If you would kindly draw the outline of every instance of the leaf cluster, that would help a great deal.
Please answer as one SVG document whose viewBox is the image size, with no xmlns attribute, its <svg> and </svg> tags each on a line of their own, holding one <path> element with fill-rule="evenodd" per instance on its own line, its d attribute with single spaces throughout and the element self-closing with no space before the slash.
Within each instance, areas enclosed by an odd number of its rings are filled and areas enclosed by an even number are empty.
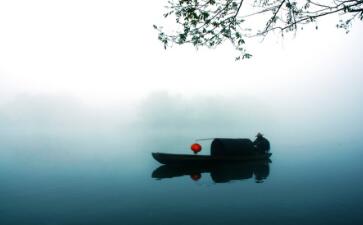
<svg viewBox="0 0 363 225">
<path fill-rule="evenodd" d="M 183 45 L 184 44 L 191 44 L 198 48 L 202 46 L 213 48 L 227 41 L 231 42 L 238 53 L 236 60 L 252 57 L 245 49 L 245 39 L 260 36 L 265 37 L 270 33 L 276 31 L 281 32 L 282 35 L 287 32 L 295 31 L 312 22 L 317 23 L 318 18 L 332 14 L 338 14 L 342 17 L 336 27 L 345 29 L 348 33 L 352 22 L 356 19 L 363 20 L 363 0 L 332 0 L 324 3 L 314 2 L 319 0 L 229 0 L 169 0 L 166 7 L 167 11 L 164 15 L 165 18 L 173 17 L 175 21 L 177 30 L 174 32 L 165 32 L 162 26 L 154 25 L 154 28 L 159 31 L 158 38 L 163 44 L 165 49 L 173 44 Z M 262 20 L 266 20 L 265 24 L 262 28 L 251 27 L 247 27 L 246 21 Z"/>
</svg>

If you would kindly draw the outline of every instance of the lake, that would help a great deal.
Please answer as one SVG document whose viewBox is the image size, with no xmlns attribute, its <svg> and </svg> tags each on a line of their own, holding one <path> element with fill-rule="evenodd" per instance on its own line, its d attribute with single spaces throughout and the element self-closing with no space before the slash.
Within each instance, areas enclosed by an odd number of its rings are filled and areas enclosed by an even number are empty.
<svg viewBox="0 0 363 225">
<path fill-rule="evenodd" d="M 363 146 L 360 142 L 306 143 L 292 144 L 293 141 L 286 142 L 276 133 L 271 135 L 272 153 L 271 162 L 261 166 L 249 165 L 221 170 L 217 168 L 212 171 L 179 174 L 164 168 L 151 157 L 152 151 L 182 153 L 190 152 L 189 147 L 195 137 L 194 129 L 181 131 L 159 132 L 137 130 L 109 131 L 88 131 L 33 129 L 14 129 L 2 130 L 0 144 L 0 223 L 4 225 L 83 224 L 240 224 L 363 224 L 363 187 L 362 172 Z M 209 141 L 202 142 L 203 148 L 202 154 L 209 154 Z"/>
</svg>

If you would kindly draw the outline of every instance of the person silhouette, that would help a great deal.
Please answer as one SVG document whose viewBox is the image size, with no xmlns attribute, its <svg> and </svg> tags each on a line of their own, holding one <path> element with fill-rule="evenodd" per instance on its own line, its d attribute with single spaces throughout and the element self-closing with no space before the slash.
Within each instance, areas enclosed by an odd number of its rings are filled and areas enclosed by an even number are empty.
<svg viewBox="0 0 363 225">
<path fill-rule="evenodd" d="M 268 140 L 264 137 L 263 136 L 261 133 L 258 133 L 256 136 L 256 138 L 254 142 L 253 143 L 253 144 L 257 151 L 262 152 L 260 153 L 265 153 L 269 151 L 270 149 L 270 144 Z"/>
</svg>

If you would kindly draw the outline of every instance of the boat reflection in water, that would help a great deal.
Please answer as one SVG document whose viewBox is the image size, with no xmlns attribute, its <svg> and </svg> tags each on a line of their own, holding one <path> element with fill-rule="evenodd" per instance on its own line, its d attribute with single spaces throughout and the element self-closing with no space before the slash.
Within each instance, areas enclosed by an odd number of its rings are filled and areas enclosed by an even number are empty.
<svg viewBox="0 0 363 225">
<path fill-rule="evenodd" d="M 190 176 L 194 180 L 198 180 L 202 177 L 202 173 L 210 173 L 212 180 L 216 183 L 226 183 L 231 181 L 248 179 L 255 178 L 256 183 L 260 183 L 264 181 L 269 175 L 270 171 L 269 166 L 270 160 L 259 160 L 255 161 L 236 163 L 229 163 L 212 165 L 188 166 L 179 166 L 163 165 L 154 170 L 152 174 L 152 178 L 161 179 L 178 177 L 183 176 Z"/>
</svg>

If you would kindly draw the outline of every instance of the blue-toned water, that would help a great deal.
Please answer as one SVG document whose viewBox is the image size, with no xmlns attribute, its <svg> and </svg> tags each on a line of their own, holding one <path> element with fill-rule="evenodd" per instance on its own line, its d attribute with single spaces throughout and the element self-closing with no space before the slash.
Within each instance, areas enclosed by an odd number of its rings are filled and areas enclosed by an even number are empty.
<svg viewBox="0 0 363 225">
<path fill-rule="evenodd" d="M 7 133 L 2 132 L 0 147 L 0 225 L 81 224 L 277 224 L 363 224 L 363 186 L 362 175 L 363 145 L 358 142 L 352 143 L 306 144 L 302 143 L 298 145 L 286 144 L 281 140 L 271 140 L 273 155 L 269 164 L 263 166 L 257 174 L 264 173 L 264 179 L 256 179 L 255 167 L 236 168 L 222 173 L 208 171 L 195 175 L 176 176 L 162 179 L 152 178 L 153 174 L 161 165 L 153 160 L 150 153 L 154 151 L 176 152 L 183 153 L 187 152 L 194 133 L 189 136 L 183 131 L 184 136 L 179 133 L 160 134 L 142 131 L 118 134 L 111 132 L 106 135 L 104 131 L 72 133 L 72 129 L 64 131 L 36 131 L 13 130 Z M 203 143 L 203 153 L 208 154 L 208 143 Z"/>
<path fill-rule="evenodd" d="M 108 108 L 83 105 L 73 99 L 36 96 L 16 99 L 0 106 L 0 225 L 43 225 L 58 224 L 67 225 L 100 224 L 109 225 L 118 224 L 175 224 L 209 224 L 246 224 L 250 225 L 283 224 L 363 224 L 363 133 L 362 106 L 353 101 L 319 103 L 286 102 L 249 100 L 245 98 L 203 97 L 195 98 L 175 97 L 165 94 L 158 94 L 134 104 L 123 103 Z M 270 140 L 272 153 L 271 162 L 234 166 L 216 167 L 198 170 L 173 170 L 163 167 L 151 157 L 151 152 L 192 153 L 189 148 L 195 139 L 212 137 L 253 138 L 257 132 L 262 132 Z M 201 154 L 209 154 L 210 141 L 201 141 L 203 149 Z"/>
</svg>

